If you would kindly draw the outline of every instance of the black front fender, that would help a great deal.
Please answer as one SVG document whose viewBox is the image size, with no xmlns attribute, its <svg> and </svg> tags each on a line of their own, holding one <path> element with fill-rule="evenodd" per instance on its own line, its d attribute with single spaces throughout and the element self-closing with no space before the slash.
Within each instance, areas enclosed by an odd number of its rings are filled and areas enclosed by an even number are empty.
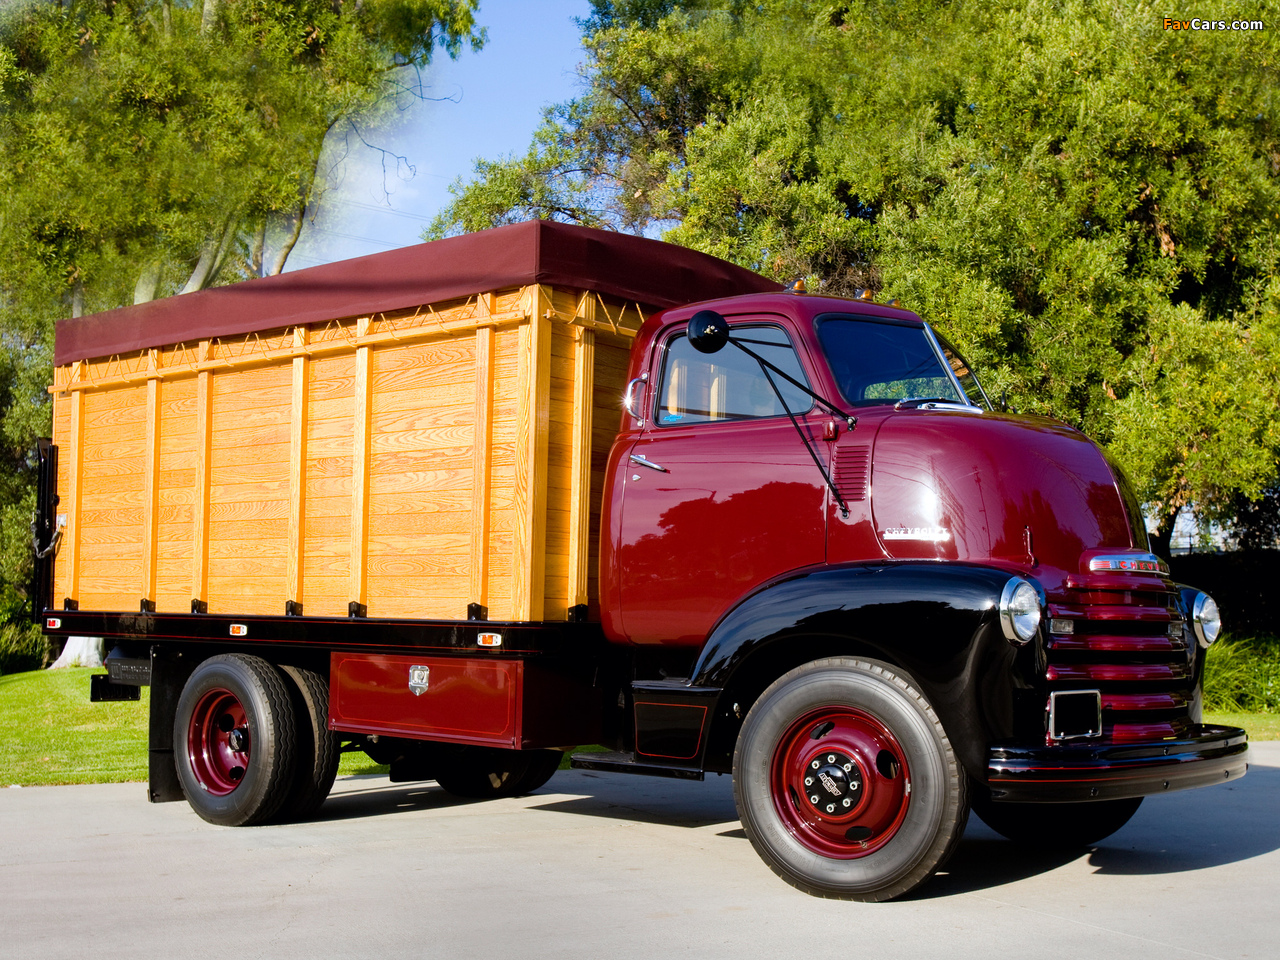
<svg viewBox="0 0 1280 960">
<path fill-rule="evenodd" d="M 694 687 L 722 690 L 707 739 L 706 770 L 728 769 L 741 718 L 764 687 L 793 667 L 829 655 L 869 656 L 904 670 L 936 711 L 960 759 L 971 776 L 986 780 L 988 743 L 1021 735 L 1044 736 L 1038 709 L 1044 702 L 1043 644 L 1040 637 L 1019 648 L 1005 639 L 998 620 L 998 605 L 1002 590 L 1013 573 L 973 564 L 911 562 L 828 566 L 778 581 L 752 594 L 723 618 L 705 643 L 691 679 Z"/>
</svg>

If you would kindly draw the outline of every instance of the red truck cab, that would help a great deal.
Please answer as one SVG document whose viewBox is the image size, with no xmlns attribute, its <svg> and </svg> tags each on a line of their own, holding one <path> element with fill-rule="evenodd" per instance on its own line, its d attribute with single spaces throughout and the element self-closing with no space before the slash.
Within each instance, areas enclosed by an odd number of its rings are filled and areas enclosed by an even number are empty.
<svg viewBox="0 0 1280 960">
<path fill-rule="evenodd" d="M 1139 505 L 1120 469 L 1086 436 L 1061 422 L 995 411 L 959 352 L 911 312 L 858 301 L 782 293 L 745 296 L 669 310 L 647 321 L 633 350 L 623 422 L 610 457 L 601 558 L 602 621 L 608 640 L 638 649 L 636 664 L 660 664 L 634 680 L 635 760 L 649 765 L 733 773 L 743 824 L 765 861 L 802 889 L 877 899 L 907 890 L 945 859 L 971 805 L 992 827 L 1017 839 L 1092 842 L 1122 826 L 1146 794 L 1232 779 L 1246 771 L 1244 732 L 1202 724 L 1198 692 L 1204 651 L 1217 635 L 1216 610 L 1206 596 L 1169 580 L 1167 566 L 1151 553 Z"/>
</svg>

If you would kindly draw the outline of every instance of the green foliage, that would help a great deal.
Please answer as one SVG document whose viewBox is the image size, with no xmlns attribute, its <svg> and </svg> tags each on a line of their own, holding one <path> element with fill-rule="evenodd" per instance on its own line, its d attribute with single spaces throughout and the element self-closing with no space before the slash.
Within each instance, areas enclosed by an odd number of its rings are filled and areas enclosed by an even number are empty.
<svg viewBox="0 0 1280 960">
<path fill-rule="evenodd" d="M 455 204 L 433 225 L 433 236 L 534 215 L 653 232 L 785 280 L 802 275 L 823 291 L 846 295 L 861 287 L 901 301 L 941 327 L 982 371 L 988 391 L 1022 410 L 1065 418 L 1111 448 L 1166 526 L 1174 510 L 1190 503 L 1211 517 L 1229 514 L 1238 494 L 1255 499 L 1276 480 L 1280 453 L 1280 253 L 1275 240 L 1280 218 L 1280 42 L 1276 32 L 1168 31 L 1152 9 L 1077 0 L 983 3 L 912 0 L 858 4 L 765 0 L 715 11 L 710 4 L 602 4 L 587 28 L 586 94 L 552 112 L 527 156 L 479 165 L 477 180 L 455 186 Z"/>
<path fill-rule="evenodd" d="M 29 574 L 33 439 L 51 432 L 48 396 L 53 320 L 281 270 L 309 208 L 324 187 L 316 166 L 327 135 L 351 134 L 386 120 L 414 89 L 409 81 L 439 47 L 455 56 L 465 42 L 478 47 L 484 40 L 473 19 L 477 0 L 29 0 L 0 7 L 0 277 L 0 623 L 19 615 Z M 268 235 L 277 254 L 265 259 Z"/>
<path fill-rule="evenodd" d="M 0 623 L 0 675 L 41 669 L 47 665 L 50 659 L 48 642 L 38 626 L 32 624 L 14 623 Z"/>
<path fill-rule="evenodd" d="M 1241 639 L 1227 638 L 1210 647 L 1205 661 L 1204 684 L 1204 703 L 1206 710 L 1280 713 L 1280 638 L 1273 636 Z"/>
</svg>

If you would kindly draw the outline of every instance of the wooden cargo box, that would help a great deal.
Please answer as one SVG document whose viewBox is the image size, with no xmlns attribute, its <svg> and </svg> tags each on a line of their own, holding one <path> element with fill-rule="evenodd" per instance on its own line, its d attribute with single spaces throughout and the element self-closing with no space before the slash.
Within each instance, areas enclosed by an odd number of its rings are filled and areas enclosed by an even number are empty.
<svg viewBox="0 0 1280 960">
<path fill-rule="evenodd" d="M 597 607 L 596 558 L 604 465 L 617 425 L 630 343 L 646 316 L 662 306 L 776 286 L 719 260 L 655 241 L 545 222 L 531 222 L 61 322 L 58 326 L 54 384 L 54 439 L 59 448 L 59 517 L 66 523 L 55 567 L 54 604 L 72 600 L 80 609 L 346 616 L 357 603 L 371 617 L 464 619 L 469 603 L 481 604 L 495 620 L 563 620 L 574 606 Z"/>
</svg>

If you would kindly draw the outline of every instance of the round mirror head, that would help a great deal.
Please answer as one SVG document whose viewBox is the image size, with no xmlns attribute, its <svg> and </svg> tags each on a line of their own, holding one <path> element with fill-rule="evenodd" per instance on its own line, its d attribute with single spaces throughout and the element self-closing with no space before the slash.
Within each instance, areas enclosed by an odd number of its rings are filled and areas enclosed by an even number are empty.
<svg viewBox="0 0 1280 960">
<path fill-rule="evenodd" d="M 729 325 L 723 316 L 711 310 L 701 310 L 694 314 L 688 323 L 687 333 L 689 341 L 694 348 L 700 352 L 708 354 L 717 352 L 729 341 Z"/>
</svg>

